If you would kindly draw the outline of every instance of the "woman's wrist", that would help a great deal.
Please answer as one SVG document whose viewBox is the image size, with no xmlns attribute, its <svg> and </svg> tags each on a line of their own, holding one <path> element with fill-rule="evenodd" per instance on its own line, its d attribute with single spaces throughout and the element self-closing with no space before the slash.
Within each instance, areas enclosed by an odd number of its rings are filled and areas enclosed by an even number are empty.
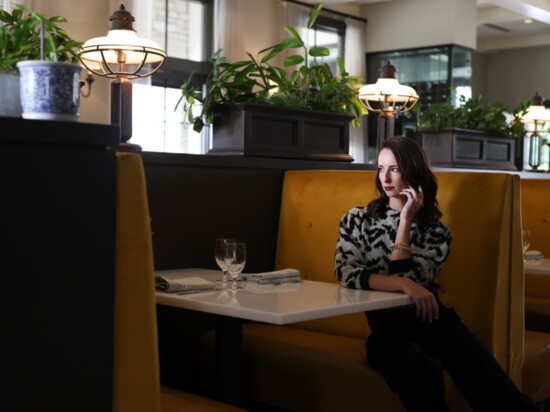
<svg viewBox="0 0 550 412">
<path fill-rule="evenodd" d="M 409 243 L 407 242 L 395 242 L 391 247 L 391 251 L 398 250 L 402 251 L 411 253 L 411 247 Z"/>
</svg>

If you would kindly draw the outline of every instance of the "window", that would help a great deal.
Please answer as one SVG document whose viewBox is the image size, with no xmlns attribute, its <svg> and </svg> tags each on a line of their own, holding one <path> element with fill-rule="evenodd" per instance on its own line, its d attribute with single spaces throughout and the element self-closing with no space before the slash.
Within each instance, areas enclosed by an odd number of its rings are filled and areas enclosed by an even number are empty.
<svg viewBox="0 0 550 412">
<path fill-rule="evenodd" d="M 151 25 L 150 38 L 166 49 L 168 57 L 159 71 L 149 78 L 135 80 L 133 86 L 133 131 L 132 142 L 141 145 L 144 151 L 177 152 L 200 154 L 208 151 L 208 137 L 194 132 L 191 127 L 183 122 L 182 109 L 174 110 L 181 95 L 180 87 L 192 73 L 195 85 L 202 85 L 211 68 L 208 60 L 212 52 L 212 36 L 213 0 L 153 0 L 153 15 L 146 19 Z M 138 0 L 137 7 L 146 7 L 147 2 Z M 145 37 L 138 26 L 138 34 Z M 136 22 L 141 21 L 136 16 Z"/>
<path fill-rule="evenodd" d="M 315 58 L 316 63 L 327 63 L 335 75 L 339 72 L 336 60 L 337 56 L 344 56 L 344 44 L 346 24 L 342 21 L 331 19 L 320 15 L 311 29 L 309 29 L 307 37 L 308 47 L 315 46 L 321 46 L 326 47 L 330 50 L 330 54 L 328 57 L 320 58 Z M 320 62 L 316 60 L 321 60 Z"/>
<path fill-rule="evenodd" d="M 138 12 L 143 8 L 143 16 L 135 15 L 138 34 L 144 37 L 146 32 L 150 32 L 149 37 L 165 48 L 168 57 L 159 71 L 149 78 L 133 80 L 133 135 L 131 141 L 142 146 L 144 151 L 174 152 L 205 154 L 209 148 L 211 130 L 207 126 L 200 135 L 193 131 L 191 126 L 184 121 L 181 108 L 174 110 L 181 95 L 180 88 L 193 72 L 193 82 L 196 87 L 202 87 L 213 65 L 208 61 L 213 51 L 213 0 L 135 0 L 135 7 Z M 314 27 L 307 34 L 308 47 L 315 46 L 323 46 L 329 48 L 330 56 L 319 59 L 329 65 L 334 74 L 338 73 L 336 56 L 344 56 L 344 39 L 346 24 L 342 21 L 323 16 L 319 16 Z M 141 20 L 150 25 L 150 30 L 144 32 L 138 25 Z M 145 10 L 154 10 L 152 15 Z"/>
</svg>

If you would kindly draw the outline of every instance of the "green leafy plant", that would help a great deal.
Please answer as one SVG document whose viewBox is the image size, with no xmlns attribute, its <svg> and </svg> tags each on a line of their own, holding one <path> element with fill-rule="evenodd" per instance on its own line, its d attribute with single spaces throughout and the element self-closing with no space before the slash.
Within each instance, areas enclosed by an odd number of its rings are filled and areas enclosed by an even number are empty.
<svg viewBox="0 0 550 412">
<path fill-rule="evenodd" d="M 256 56 L 246 51 L 248 59 L 231 63 L 221 55 L 222 49 L 215 52 L 211 59 L 214 67 L 206 80 L 206 89 L 205 93 L 191 85 L 192 75 L 181 87 L 182 95 L 176 105 L 176 109 L 182 104 L 185 119 L 192 124 L 195 131 L 200 132 L 205 125 L 213 122 L 216 106 L 238 103 L 254 103 L 301 109 L 314 110 L 353 115 L 352 125 L 358 127 L 360 115 L 369 113 L 356 96 L 364 80 L 358 76 L 352 76 L 347 73 L 341 58 L 337 57 L 340 75 L 334 75 L 327 63 L 317 64 L 310 59 L 329 56 L 330 52 L 326 47 L 314 47 L 308 48 L 295 28 L 288 26 L 283 27 L 290 36 L 281 42 L 258 52 Z M 303 54 L 296 54 L 285 58 L 283 64 L 285 68 L 297 67 L 288 74 L 286 70 L 271 64 L 271 60 L 285 50 L 300 49 Z M 312 28 L 322 8 L 322 2 L 313 8 L 306 27 Z M 192 109 L 201 107 L 200 113 Z"/>
<path fill-rule="evenodd" d="M 81 49 L 83 43 L 71 38 L 64 29 L 60 28 L 58 23 L 67 22 L 66 18 L 59 16 L 47 17 L 39 13 L 29 11 L 22 5 L 16 5 L 11 14 L 4 10 L 0 9 L 0 71 L 18 73 L 16 62 L 30 60 L 41 60 L 41 27 L 43 23 L 44 39 L 44 59 L 54 61 L 73 63 L 78 63 Z"/>
<path fill-rule="evenodd" d="M 513 118 L 509 122 L 505 114 L 510 112 L 507 107 L 500 103 L 484 104 L 480 96 L 466 100 L 465 96 L 460 96 L 460 105 L 455 109 L 450 102 L 434 104 L 430 106 L 426 109 L 417 113 L 417 120 L 418 128 L 427 130 L 433 132 L 437 132 L 444 128 L 459 128 L 483 131 L 492 135 L 512 137 L 516 138 L 524 137 L 526 133 L 525 127 L 521 121 L 522 116 L 526 113 L 530 102 L 526 99 L 520 99 L 511 113 Z"/>
</svg>

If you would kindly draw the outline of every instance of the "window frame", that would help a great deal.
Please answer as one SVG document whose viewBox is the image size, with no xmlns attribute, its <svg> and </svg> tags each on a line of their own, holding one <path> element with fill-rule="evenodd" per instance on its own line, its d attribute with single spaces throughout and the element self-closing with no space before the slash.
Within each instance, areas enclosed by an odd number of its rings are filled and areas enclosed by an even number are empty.
<svg viewBox="0 0 550 412">
<path fill-rule="evenodd" d="M 171 88 L 180 88 L 183 83 L 193 74 L 191 85 L 200 88 L 205 82 L 207 77 L 211 71 L 213 66 L 209 59 L 212 54 L 213 46 L 214 4 L 214 0 L 188 0 L 186 1 L 202 3 L 205 7 L 204 12 L 204 24 L 203 28 L 204 50 L 202 61 L 197 61 L 167 56 L 163 64 L 159 70 L 152 75 L 151 81 L 151 85 L 160 87 Z M 165 26 L 165 44 L 167 44 L 168 28 L 168 4 L 170 0 L 165 0 L 165 13 L 166 17 Z"/>
</svg>

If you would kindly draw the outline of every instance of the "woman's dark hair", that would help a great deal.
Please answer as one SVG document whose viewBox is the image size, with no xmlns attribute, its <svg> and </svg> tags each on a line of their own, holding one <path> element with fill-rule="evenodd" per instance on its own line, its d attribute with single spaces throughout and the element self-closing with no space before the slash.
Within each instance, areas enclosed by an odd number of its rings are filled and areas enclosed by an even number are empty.
<svg viewBox="0 0 550 412">
<path fill-rule="evenodd" d="M 394 155 L 402 177 L 403 181 L 417 190 L 421 186 L 424 196 L 424 203 L 422 208 L 417 214 L 415 218 L 418 225 L 422 227 L 437 222 L 441 218 L 442 213 L 438 208 L 437 193 L 438 187 L 437 178 L 430 168 L 430 163 L 424 150 L 414 139 L 409 137 L 395 136 L 384 141 L 379 152 L 383 149 L 389 149 Z M 376 186 L 380 197 L 372 201 L 368 204 L 368 210 L 370 215 L 377 218 L 381 218 L 388 204 L 389 199 L 384 190 L 379 178 L 379 170 L 377 171 Z"/>
</svg>

